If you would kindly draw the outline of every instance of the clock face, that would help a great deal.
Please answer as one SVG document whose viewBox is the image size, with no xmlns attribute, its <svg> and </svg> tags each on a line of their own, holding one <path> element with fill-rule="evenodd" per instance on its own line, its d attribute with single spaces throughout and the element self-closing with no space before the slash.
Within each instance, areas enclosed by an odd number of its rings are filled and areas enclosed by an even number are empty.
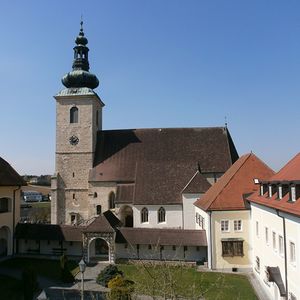
<svg viewBox="0 0 300 300">
<path fill-rule="evenodd" d="M 79 141 L 79 138 L 76 136 L 74 135 L 70 137 L 69 140 L 70 144 L 73 145 L 77 145 Z"/>
</svg>

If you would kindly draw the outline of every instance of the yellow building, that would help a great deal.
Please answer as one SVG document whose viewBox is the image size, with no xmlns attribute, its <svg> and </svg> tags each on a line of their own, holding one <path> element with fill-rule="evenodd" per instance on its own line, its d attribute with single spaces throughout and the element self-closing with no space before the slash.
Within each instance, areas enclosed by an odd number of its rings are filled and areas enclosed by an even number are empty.
<svg viewBox="0 0 300 300">
<path fill-rule="evenodd" d="M 10 164 L 0 157 L 0 257 L 1 257 L 13 254 L 15 252 L 13 239 L 15 226 L 19 220 L 20 214 L 20 194 L 21 186 L 26 184 L 20 176 L 10 165 Z"/>
<path fill-rule="evenodd" d="M 273 174 L 273 171 L 259 159 L 254 154 L 250 153 L 243 156 L 236 161 L 232 166 L 203 196 L 195 202 L 196 224 L 197 229 L 205 229 L 207 234 L 208 248 L 208 265 L 210 269 L 231 270 L 237 270 L 250 269 L 252 264 L 251 259 L 250 232 L 250 210 L 245 204 L 244 196 L 254 192 L 259 188 L 258 184 L 260 180 L 268 178 Z"/>
</svg>

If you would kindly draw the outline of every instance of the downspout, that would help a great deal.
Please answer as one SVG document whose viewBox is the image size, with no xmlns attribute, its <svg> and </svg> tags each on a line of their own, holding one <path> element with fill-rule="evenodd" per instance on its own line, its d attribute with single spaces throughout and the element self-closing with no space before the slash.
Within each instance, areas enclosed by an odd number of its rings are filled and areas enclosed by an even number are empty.
<svg viewBox="0 0 300 300">
<path fill-rule="evenodd" d="M 13 237 L 12 246 L 12 255 L 16 254 L 15 253 L 15 204 L 16 196 L 16 192 L 21 189 L 21 188 L 20 184 L 17 189 L 13 190 L 13 204 L 12 202 L 13 206 L 12 208 L 13 212 L 13 230 L 12 239 Z"/>
<path fill-rule="evenodd" d="M 285 273 L 285 277 L 286 293 L 286 297 L 284 298 L 288 299 L 288 287 L 287 270 L 287 253 L 286 236 L 286 219 L 282 216 L 278 213 L 280 213 L 279 210 L 276 210 L 278 217 L 282 218 L 283 222 L 283 229 L 284 247 L 284 255 Z"/>
<path fill-rule="evenodd" d="M 213 262 L 212 247 L 212 213 L 213 212 L 209 211 L 209 231 L 210 247 L 210 254 L 209 252 L 210 258 L 210 268 L 213 269 Z"/>
</svg>

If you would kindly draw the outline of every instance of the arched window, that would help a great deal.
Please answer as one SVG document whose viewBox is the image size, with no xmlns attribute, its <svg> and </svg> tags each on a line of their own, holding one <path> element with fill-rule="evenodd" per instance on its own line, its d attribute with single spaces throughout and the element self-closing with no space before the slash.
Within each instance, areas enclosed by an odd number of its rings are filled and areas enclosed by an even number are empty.
<svg viewBox="0 0 300 300">
<path fill-rule="evenodd" d="M 70 110 L 70 123 L 78 123 L 78 108 L 74 106 L 74 108 L 73 106 Z"/>
<path fill-rule="evenodd" d="M 97 205 L 96 207 L 96 211 L 97 215 L 100 215 L 101 213 L 101 209 L 102 211 L 101 205 Z"/>
<path fill-rule="evenodd" d="M 148 221 L 148 209 L 145 207 L 144 207 L 141 212 L 141 223 L 149 222 Z"/>
<path fill-rule="evenodd" d="M 158 211 L 158 222 L 160 223 L 165 222 L 165 215 L 166 213 L 164 208 L 162 207 L 160 207 Z"/>
<path fill-rule="evenodd" d="M 109 209 L 114 209 L 115 207 L 115 193 L 113 192 L 112 191 L 109 195 Z"/>
</svg>

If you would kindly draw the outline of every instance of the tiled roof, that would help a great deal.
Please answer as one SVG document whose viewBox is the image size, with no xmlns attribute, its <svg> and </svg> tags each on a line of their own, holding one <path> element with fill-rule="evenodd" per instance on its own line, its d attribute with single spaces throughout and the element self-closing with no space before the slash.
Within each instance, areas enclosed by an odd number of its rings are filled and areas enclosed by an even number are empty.
<svg viewBox="0 0 300 300">
<path fill-rule="evenodd" d="M 141 245 L 149 245 L 179 246 L 207 246 L 207 242 L 205 230 L 194 230 L 172 229 L 164 229 L 142 228 L 130 228 L 124 227 L 119 230 L 127 243 L 134 245 L 138 244 Z"/>
<path fill-rule="evenodd" d="M 107 219 L 104 215 L 100 215 L 94 219 L 88 226 L 83 229 L 83 232 L 113 232 L 115 231 Z"/>
<path fill-rule="evenodd" d="M 290 196 L 288 192 L 282 199 L 278 199 L 276 192 L 270 199 L 266 193 L 261 196 L 259 191 L 258 191 L 247 197 L 249 201 L 279 210 L 285 212 L 295 215 L 300 216 L 300 197 L 294 202 L 290 201 Z M 276 181 L 277 182 L 296 181 L 300 182 L 300 153 L 293 158 L 277 173 L 273 176 L 266 180 L 268 182 L 272 182 Z"/>
<path fill-rule="evenodd" d="M 9 163 L 0 157 L 0 186 L 13 186 L 26 185 L 26 183 L 18 173 L 11 167 Z"/>
<path fill-rule="evenodd" d="M 211 184 L 203 177 L 199 171 L 197 171 L 193 176 L 184 189 L 183 189 L 182 193 L 203 193 L 207 191 L 211 186 Z"/>
<path fill-rule="evenodd" d="M 245 209 L 245 205 L 243 197 L 243 194 L 249 194 L 259 189 L 259 186 L 254 184 L 254 179 L 256 178 L 262 180 L 266 179 L 273 175 L 274 173 L 269 167 L 253 154 L 249 153 L 239 158 L 217 182 L 199 199 L 194 203 L 196 206 L 204 210 L 234 210 Z"/>
<path fill-rule="evenodd" d="M 71 241 L 82 241 L 82 228 L 77 226 L 65 225 L 43 224 L 39 224 L 19 223 L 16 227 L 16 239 L 41 240 L 48 240 Z"/>
<path fill-rule="evenodd" d="M 278 173 L 277 173 L 268 180 L 271 181 L 287 181 L 300 180 L 300 153 L 299 153 L 291 159 L 282 169 L 280 169 Z"/>
<path fill-rule="evenodd" d="M 182 204 L 181 192 L 198 169 L 196 165 L 200 164 L 203 172 L 214 172 L 223 173 L 239 158 L 227 128 L 170 128 L 168 129 L 141 129 L 101 131 L 98 135 L 94 166 L 90 173 L 89 181 L 111 181 L 119 183 L 130 183 L 135 186 L 124 191 L 127 199 L 132 196 L 130 203 L 137 204 Z M 116 202 L 123 201 L 122 197 L 117 197 Z"/>
</svg>

